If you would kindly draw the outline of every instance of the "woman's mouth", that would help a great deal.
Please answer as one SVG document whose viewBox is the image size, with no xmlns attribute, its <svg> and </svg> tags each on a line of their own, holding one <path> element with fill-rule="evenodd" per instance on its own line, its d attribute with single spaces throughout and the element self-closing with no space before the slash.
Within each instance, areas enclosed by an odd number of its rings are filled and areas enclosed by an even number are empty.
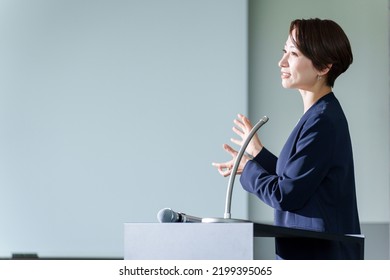
<svg viewBox="0 0 390 280">
<path fill-rule="evenodd" d="M 290 77 L 292 75 L 290 73 L 286 72 L 281 72 L 281 77 L 282 79 L 286 79 Z"/>
</svg>

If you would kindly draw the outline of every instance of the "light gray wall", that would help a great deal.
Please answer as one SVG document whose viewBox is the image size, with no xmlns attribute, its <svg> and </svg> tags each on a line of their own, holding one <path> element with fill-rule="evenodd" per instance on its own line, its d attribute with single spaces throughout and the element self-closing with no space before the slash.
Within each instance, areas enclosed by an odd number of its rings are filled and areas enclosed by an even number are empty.
<svg viewBox="0 0 390 280">
<path fill-rule="evenodd" d="M 265 0 L 249 0 L 249 59 L 249 115 L 254 121 L 264 114 L 270 117 L 269 123 L 259 132 L 263 142 L 273 153 L 278 154 L 290 132 L 303 112 L 301 97 L 298 91 L 282 89 L 280 81 L 280 70 L 277 65 L 282 53 L 282 49 L 287 38 L 289 25 L 292 19 L 317 17 L 333 19 L 341 25 L 349 37 L 354 55 L 354 61 L 350 69 L 336 80 L 334 91 L 343 106 L 349 122 L 354 151 L 357 186 L 358 203 L 361 221 L 365 228 L 369 228 L 368 245 L 375 240 L 386 246 L 379 247 L 384 251 L 365 257 L 372 258 L 389 258 L 389 241 L 388 231 L 383 241 L 383 224 L 389 224 L 390 205 L 389 160 L 390 151 L 389 124 L 389 24 L 388 0 L 345 0 L 341 1 L 299 0 L 292 1 L 286 0 L 269 1 Z M 251 219 L 263 222 L 272 222 L 274 211 L 251 196 L 249 200 L 249 215 Z M 378 235 L 373 234 L 377 223 Z"/>
<path fill-rule="evenodd" d="M 220 146 L 232 136 L 232 121 L 238 112 L 247 113 L 247 3 L 243 0 L 195 0 L 191 1 L 173 0 L 1 0 L 0 5 L 0 175 L 0 257 L 9 257 L 12 253 L 35 252 L 44 257 L 121 257 L 123 253 L 123 224 L 131 222 L 157 222 L 156 213 L 166 206 L 195 216 L 208 217 L 223 216 L 227 181 L 211 167 L 211 162 L 229 158 Z M 247 201 L 244 192 L 235 190 L 232 212 L 235 218 L 247 218 Z"/>
</svg>

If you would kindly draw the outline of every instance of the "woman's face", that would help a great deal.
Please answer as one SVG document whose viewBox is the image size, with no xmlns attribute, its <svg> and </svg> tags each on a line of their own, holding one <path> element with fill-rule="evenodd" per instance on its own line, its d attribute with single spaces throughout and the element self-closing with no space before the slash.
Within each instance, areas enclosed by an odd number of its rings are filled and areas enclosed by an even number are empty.
<svg viewBox="0 0 390 280">
<path fill-rule="evenodd" d="M 318 80 L 319 71 L 315 69 L 313 65 L 311 60 L 303 55 L 295 46 L 292 40 L 291 36 L 289 36 L 284 47 L 283 52 L 284 52 L 282 58 L 278 64 L 281 69 L 281 73 L 282 85 L 285 88 L 294 88 L 304 90 L 312 90 L 314 86 Z M 295 32 L 293 30 L 292 35 L 294 36 Z"/>
</svg>

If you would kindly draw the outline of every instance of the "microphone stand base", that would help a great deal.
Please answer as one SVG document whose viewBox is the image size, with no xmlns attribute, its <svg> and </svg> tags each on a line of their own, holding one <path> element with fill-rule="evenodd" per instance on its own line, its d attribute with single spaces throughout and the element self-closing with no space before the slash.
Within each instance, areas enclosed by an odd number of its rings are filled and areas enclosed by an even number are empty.
<svg viewBox="0 0 390 280">
<path fill-rule="evenodd" d="M 240 219 L 222 218 L 202 218 L 202 223 L 251 223 L 251 221 L 247 220 Z"/>
</svg>

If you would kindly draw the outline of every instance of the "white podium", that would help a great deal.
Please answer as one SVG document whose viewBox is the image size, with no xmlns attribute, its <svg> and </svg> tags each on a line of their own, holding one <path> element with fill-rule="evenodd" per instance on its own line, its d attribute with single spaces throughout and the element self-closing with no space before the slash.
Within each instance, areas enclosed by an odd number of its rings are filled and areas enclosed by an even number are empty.
<svg viewBox="0 0 390 280">
<path fill-rule="evenodd" d="M 216 224 L 200 223 L 126 223 L 124 226 L 124 259 L 127 260 L 249 260 L 253 259 L 254 254 L 253 237 L 254 228 L 252 223 L 220 223 Z"/>
</svg>

